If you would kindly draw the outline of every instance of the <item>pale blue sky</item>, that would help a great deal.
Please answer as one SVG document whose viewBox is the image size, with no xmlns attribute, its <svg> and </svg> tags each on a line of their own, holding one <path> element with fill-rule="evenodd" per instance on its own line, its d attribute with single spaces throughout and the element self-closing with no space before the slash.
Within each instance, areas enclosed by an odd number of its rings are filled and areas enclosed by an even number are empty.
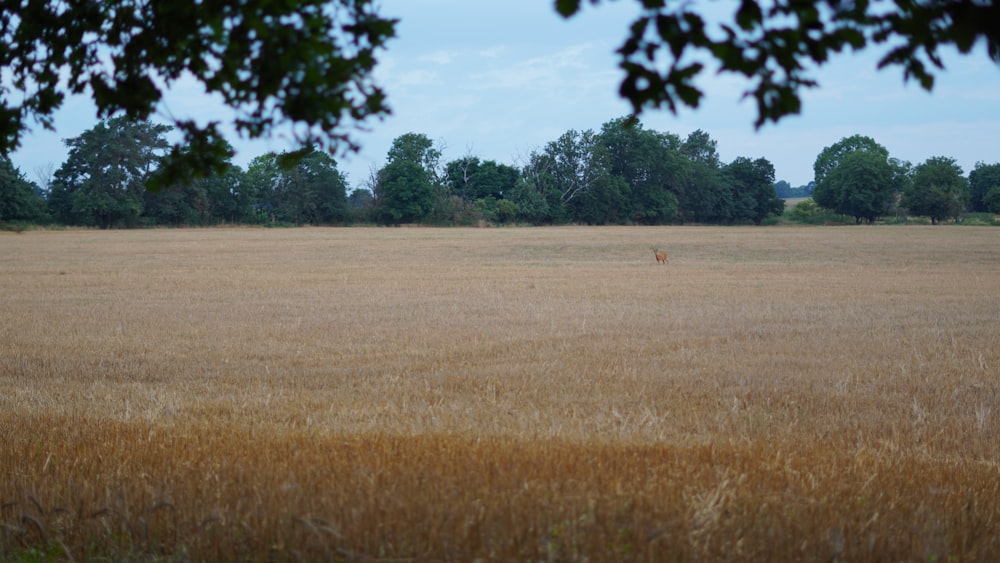
<svg viewBox="0 0 1000 563">
<path fill-rule="evenodd" d="M 626 114 L 630 107 L 616 95 L 621 76 L 614 53 L 637 11 L 638 2 L 623 1 L 585 7 L 582 13 L 568 21 L 558 17 L 547 0 L 506 0 L 502 2 L 474 2 L 466 0 L 382 0 L 384 14 L 401 18 L 397 35 L 380 58 L 376 77 L 388 94 L 393 116 L 368 124 L 371 131 L 358 136 L 364 147 L 360 154 L 338 159 L 351 187 L 362 185 L 372 167 L 381 166 L 393 138 L 408 132 L 423 133 L 444 147 L 444 162 L 468 154 L 513 165 L 568 130 L 599 129 L 604 122 Z M 739 98 L 748 84 L 736 77 L 705 74 L 699 81 L 708 96 L 700 108 L 674 115 L 664 111 L 645 113 L 642 119 L 645 127 L 684 136 L 702 128 L 716 140 L 723 162 L 741 156 L 766 158 L 774 164 L 777 177 L 797 186 L 812 180 L 812 164 L 820 150 L 853 133 L 867 135 L 888 148 L 892 156 L 917 164 L 933 156 L 955 157 L 966 173 L 979 161 L 1000 162 L 1000 68 L 989 61 L 980 49 L 972 57 L 945 56 L 948 70 L 940 74 L 933 93 L 924 92 L 915 82 L 904 84 L 899 69 L 876 70 L 876 52 L 842 53 L 815 75 L 821 88 L 805 91 L 803 113 L 754 131 L 755 105 Z M 11 158 L 32 181 L 38 168 L 61 165 L 67 153 L 61 139 L 76 136 L 95 124 L 94 110 L 86 98 L 74 98 L 57 114 L 57 133 L 35 132 Z M 217 117 L 222 110 L 194 84 L 176 84 L 164 110 L 178 116 Z M 282 138 L 250 143 L 233 138 L 241 166 L 261 153 L 289 148 Z M 710 10 L 726 9 L 727 2 L 710 2 Z"/>
</svg>

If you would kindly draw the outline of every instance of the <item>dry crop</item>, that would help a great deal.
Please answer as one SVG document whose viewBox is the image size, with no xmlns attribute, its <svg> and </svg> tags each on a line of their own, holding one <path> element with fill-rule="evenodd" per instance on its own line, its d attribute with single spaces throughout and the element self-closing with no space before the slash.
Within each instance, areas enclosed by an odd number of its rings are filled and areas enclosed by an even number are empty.
<svg viewBox="0 0 1000 563">
<path fill-rule="evenodd" d="M 998 560 L 1000 551 L 1000 229 L 940 226 L 856 228 L 245 229 L 33 232 L 0 237 L 0 559 L 307 560 Z M 649 256 L 651 245 L 671 253 L 666 267 Z"/>
</svg>

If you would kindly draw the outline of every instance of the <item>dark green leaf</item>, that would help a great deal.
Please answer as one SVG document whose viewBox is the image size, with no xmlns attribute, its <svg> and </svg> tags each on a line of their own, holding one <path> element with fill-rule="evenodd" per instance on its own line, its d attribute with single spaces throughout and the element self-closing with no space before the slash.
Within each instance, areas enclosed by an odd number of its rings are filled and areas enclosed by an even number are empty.
<svg viewBox="0 0 1000 563">
<path fill-rule="evenodd" d="M 555 5 L 556 11 L 565 18 L 568 18 L 574 15 L 580 8 L 580 0 L 556 0 Z"/>
</svg>

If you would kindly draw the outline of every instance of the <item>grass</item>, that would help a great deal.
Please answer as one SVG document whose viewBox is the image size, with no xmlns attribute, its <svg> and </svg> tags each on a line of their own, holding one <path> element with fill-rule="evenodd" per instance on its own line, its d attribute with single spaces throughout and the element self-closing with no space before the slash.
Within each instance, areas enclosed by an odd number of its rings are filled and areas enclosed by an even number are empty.
<svg viewBox="0 0 1000 563">
<path fill-rule="evenodd" d="M 994 560 L 1000 557 L 1000 234 L 987 227 L 905 227 L 397 229 L 238 229 L 0 233 L 0 559 L 11 560 L 79 559 L 572 560 Z M 670 264 L 657 266 L 650 246 L 670 252 Z"/>
</svg>

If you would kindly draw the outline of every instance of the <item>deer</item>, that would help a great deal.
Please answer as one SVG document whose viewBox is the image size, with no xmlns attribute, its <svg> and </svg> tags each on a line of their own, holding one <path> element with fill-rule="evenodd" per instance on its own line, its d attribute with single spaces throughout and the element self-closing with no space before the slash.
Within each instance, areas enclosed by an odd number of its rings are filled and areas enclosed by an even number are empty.
<svg viewBox="0 0 1000 563">
<path fill-rule="evenodd" d="M 653 251 L 658 264 L 665 264 L 669 261 L 668 256 L 666 252 L 661 252 L 658 248 L 654 248 Z"/>
</svg>

